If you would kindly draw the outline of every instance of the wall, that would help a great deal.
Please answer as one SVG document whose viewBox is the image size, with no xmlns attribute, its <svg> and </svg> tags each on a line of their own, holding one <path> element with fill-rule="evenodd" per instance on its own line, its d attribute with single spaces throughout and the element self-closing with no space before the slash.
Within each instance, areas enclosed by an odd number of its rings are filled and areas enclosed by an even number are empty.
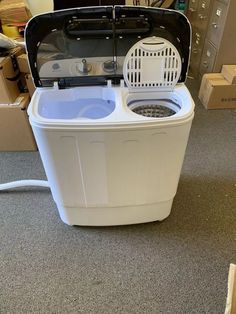
<svg viewBox="0 0 236 314">
<path fill-rule="evenodd" d="M 32 15 L 35 15 L 46 12 L 53 11 L 53 0 L 39 0 L 41 1 L 35 0 L 28 0 L 29 5 Z"/>
<path fill-rule="evenodd" d="M 53 0 L 39 0 L 41 1 L 35 0 L 28 0 L 29 6 L 32 14 L 35 15 L 46 12 L 53 11 Z M 133 0 L 126 0 L 126 4 L 129 5 L 133 5 Z M 141 5 L 145 5 L 145 0 L 142 0 L 141 3 Z"/>
</svg>

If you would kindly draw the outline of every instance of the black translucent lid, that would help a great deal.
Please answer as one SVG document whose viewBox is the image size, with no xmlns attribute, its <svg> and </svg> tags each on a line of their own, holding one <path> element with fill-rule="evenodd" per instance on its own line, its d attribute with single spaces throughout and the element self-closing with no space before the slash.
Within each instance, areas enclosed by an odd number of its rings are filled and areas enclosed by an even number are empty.
<svg viewBox="0 0 236 314">
<path fill-rule="evenodd" d="M 82 86 L 87 85 L 106 84 L 106 80 L 110 80 L 114 83 L 118 83 L 123 76 L 123 64 L 125 56 L 131 47 L 142 38 L 154 36 L 165 38 L 171 42 L 177 49 L 180 55 L 182 63 L 181 74 L 179 78 L 179 82 L 184 82 L 187 74 L 191 41 L 191 32 L 190 25 L 186 17 L 177 11 L 149 7 L 115 6 L 102 6 L 98 7 L 86 7 L 52 12 L 36 16 L 31 19 L 28 24 L 25 33 L 27 50 L 29 62 L 35 85 L 38 87 L 43 86 L 51 86 L 58 81 L 59 87 Z"/>
</svg>

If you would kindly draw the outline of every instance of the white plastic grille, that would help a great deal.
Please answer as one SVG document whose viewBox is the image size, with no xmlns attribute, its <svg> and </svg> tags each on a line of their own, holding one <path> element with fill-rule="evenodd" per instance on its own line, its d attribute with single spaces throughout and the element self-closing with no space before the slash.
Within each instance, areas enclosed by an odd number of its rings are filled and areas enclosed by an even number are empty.
<svg viewBox="0 0 236 314">
<path fill-rule="evenodd" d="M 178 51 L 173 44 L 165 39 L 157 37 L 151 37 L 143 39 L 134 45 L 129 51 L 126 56 L 123 69 L 124 79 L 127 85 L 131 89 L 157 89 L 155 88 L 164 89 L 171 89 L 177 84 L 181 71 L 181 59 Z"/>
</svg>

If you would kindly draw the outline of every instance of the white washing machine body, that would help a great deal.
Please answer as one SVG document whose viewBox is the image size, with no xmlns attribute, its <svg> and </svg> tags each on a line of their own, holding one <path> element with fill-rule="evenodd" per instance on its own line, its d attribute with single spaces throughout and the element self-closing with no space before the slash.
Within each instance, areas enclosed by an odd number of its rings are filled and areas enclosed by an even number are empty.
<svg viewBox="0 0 236 314">
<path fill-rule="evenodd" d="M 126 53 L 124 57 L 120 57 L 108 62 L 109 67 L 118 72 L 119 84 L 114 79 L 114 73 L 109 74 L 106 78 L 107 85 L 95 84 L 88 86 L 68 86 L 62 89 L 55 76 L 62 68 L 65 82 L 69 74 L 74 76 L 76 71 L 80 72 L 79 77 L 80 82 L 87 79 L 90 71 L 104 70 L 104 58 L 99 58 L 100 65 L 94 65 L 93 58 L 78 58 L 47 60 L 40 65 L 40 71 L 34 72 L 40 62 L 38 58 L 36 65 L 29 57 L 37 88 L 32 98 L 28 111 L 30 120 L 51 190 L 62 220 L 69 225 L 88 225 L 97 226 L 131 224 L 165 219 L 170 213 L 173 200 L 176 193 L 194 112 L 194 103 L 186 86 L 180 79 L 183 61 L 178 50 L 168 39 L 156 36 L 150 36 L 140 39 L 138 34 L 136 41 Z M 149 14 L 170 14 L 171 10 L 157 10 L 148 8 Z M 42 83 L 48 82 L 48 78 L 53 78 L 54 87 L 40 87 Z M 67 10 L 63 16 L 73 16 L 76 12 Z M 112 8 L 113 16 L 115 11 L 126 10 L 124 7 Z M 142 12 L 138 10 L 137 26 Z M 122 63 L 122 76 L 117 69 Z M 34 29 L 30 23 L 28 32 Z M 130 7 L 129 13 L 136 9 Z M 45 20 L 44 14 L 39 19 Z"/>
</svg>

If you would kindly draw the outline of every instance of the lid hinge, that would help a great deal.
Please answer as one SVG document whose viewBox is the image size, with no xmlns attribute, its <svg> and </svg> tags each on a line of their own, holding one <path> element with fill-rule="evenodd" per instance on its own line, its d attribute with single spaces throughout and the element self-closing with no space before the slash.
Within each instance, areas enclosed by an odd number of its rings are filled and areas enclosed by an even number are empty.
<svg viewBox="0 0 236 314">
<path fill-rule="evenodd" d="M 67 87 L 67 83 L 65 79 L 63 78 L 59 79 L 57 81 L 53 81 L 53 88 L 57 90 L 64 89 Z"/>
<path fill-rule="evenodd" d="M 54 81 L 53 86 L 54 89 L 59 90 L 59 85 L 57 81 Z"/>
<path fill-rule="evenodd" d="M 140 16 L 128 17 L 126 15 L 122 15 L 116 18 L 115 25 L 115 29 L 116 35 L 121 35 L 125 37 L 127 35 L 134 35 L 136 34 L 142 36 L 140 35 L 148 34 L 151 30 L 151 23 L 149 19 L 149 18 L 142 14 L 138 15 Z"/>
<path fill-rule="evenodd" d="M 107 80 L 107 87 L 110 88 L 112 87 L 112 81 L 111 80 Z"/>
</svg>

